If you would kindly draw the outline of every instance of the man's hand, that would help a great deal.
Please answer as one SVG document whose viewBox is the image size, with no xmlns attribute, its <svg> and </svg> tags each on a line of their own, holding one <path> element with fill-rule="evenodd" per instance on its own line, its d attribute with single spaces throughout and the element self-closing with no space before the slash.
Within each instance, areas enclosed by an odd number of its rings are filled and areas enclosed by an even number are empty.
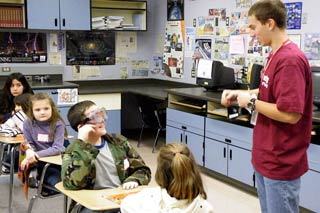
<svg viewBox="0 0 320 213">
<path fill-rule="evenodd" d="M 221 104 L 226 107 L 232 106 L 231 105 L 236 103 L 237 101 L 238 94 L 241 93 L 239 90 L 224 90 L 221 97 Z"/>
<path fill-rule="evenodd" d="M 239 92 L 237 99 L 239 107 L 244 108 L 248 107 L 248 103 L 250 102 L 251 96 L 249 92 L 241 92 L 240 94 Z"/>
<path fill-rule="evenodd" d="M 94 129 L 94 125 L 90 124 L 84 124 L 86 125 L 79 126 L 78 129 L 78 139 L 85 141 L 88 141 L 89 137 L 89 134 L 94 132 L 95 131 Z"/>
<path fill-rule="evenodd" d="M 138 183 L 135 181 L 131 181 L 124 183 L 122 186 L 122 188 L 128 190 L 128 189 L 132 189 L 138 187 Z"/>
</svg>

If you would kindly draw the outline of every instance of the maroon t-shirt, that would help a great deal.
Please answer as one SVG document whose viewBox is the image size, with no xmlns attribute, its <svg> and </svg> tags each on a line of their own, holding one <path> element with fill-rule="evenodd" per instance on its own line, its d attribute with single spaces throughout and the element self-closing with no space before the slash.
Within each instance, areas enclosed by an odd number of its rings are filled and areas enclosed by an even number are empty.
<svg viewBox="0 0 320 213">
<path fill-rule="evenodd" d="M 308 169 L 307 153 L 306 153 L 311 137 L 312 115 L 312 107 L 313 101 L 311 72 L 309 64 L 306 58 L 300 49 L 294 43 L 289 42 L 278 49 L 270 61 L 267 69 L 263 71 L 259 89 L 259 100 L 271 103 L 275 103 L 279 111 L 300 113 L 303 117 L 295 124 L 284 123 L 269 118 L 259 113 L 256 126 L 254 127 L 253 138 L 252 162 L 255 169 L 264 176 L 272 179 L 281 180 L 293 180 L 303 175 Z"/>
</svg>

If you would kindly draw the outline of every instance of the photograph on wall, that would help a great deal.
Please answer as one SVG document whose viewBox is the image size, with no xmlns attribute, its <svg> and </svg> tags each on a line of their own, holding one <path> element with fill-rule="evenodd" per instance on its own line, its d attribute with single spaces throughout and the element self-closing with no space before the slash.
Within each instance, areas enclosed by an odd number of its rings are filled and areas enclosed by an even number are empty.
<svg viewBox="0 0 320 213">
<path fill-rule="evenodd" d="M 305 34 L 304 47 L 304 52 L 309 60 L 320 60 L 320 33 L 313 33 L 311 34 Z"/>
<path fill-rule="evenodd" d="M 231 35 L 236 35 L 248 33 L 248 27 L 247 29 L 248 23 L 248 16 L 247 11 L 244 11 L 240 12 L 232 12 L 229 19 L 229 31 Z"/>
<path fill-rule="evenodd" d="M 192 57 L 193 53 L 194 53 L 195 45 L 195 32 L 196 32 L 194 27 L 186 27 L 186 38 L 185 47 L 184 56 L 187 57 Z"/>
<path fill-rule="evenodd" d="M 213 16 L 209 16 L 203 17 L 205 16 L 201 16 L 197 18 L 198 24 L 197 23 L 196 34 L 198 36 L 202 36 L 215 35 L 215 27 L 218 26 L 218 20 L 217 22 L 215 21 L 219 19 Z"/>
<path fill-rule="evenodd" d="M 209 9 L 209 16 L 212 16 L 217 17 L 222 20 L 225 21 L 226 19 L 226 8 L 211 8 L 213 9 Z"/>
<path fill-rule="evenodd" d="M 183 60 L 184 40 L 185 33 L 184 22 L 182 21 L 171 21 L 167 23 L 166 27 L 165 40 L 163 58 L 163 66 L 164 74 L 168 76 L 168 77 L 177 78 L 182 78 L 183 74 Z"/>
<path fill-rule="evenodd" d="M 236 8 L 247 8 L 251 7 L 252 3 L 253 3 L 252 0 L 236 0 Z"/>
<path fill-rule="evenodd" d="M 218 60 L 226 60 L 228 59 L 229 51 L 229 37 L 218 37 L 214 39 L 213 52 L 213 57 L 211 58 Z"/>
<path fill-rule="evenodd" d="M 302 10 L 302 2 L 294 2 L 290 3 L 285 3 L 285 5 L 287 12 L 287 29 L 301 29 Z"/>
<path fill-rule="evenodd" d="M 105 31 L 80 31 L 74 32 L 69 30 L 66 34 L 66 64 L 69 65 L 115 65 L 115 32 Z"/>
<path fill-rule="evenodd" d="M 45 33 L 37 33 L 15 32 L 0 32 L 0 63 L 43 63 L 47 62 L 47 41 Z"/>
<path fill-rule="evenodd" d="M 202 58 L 210 60 L 211 58 L 212 44 L 212 40 L 210 39 L 197 39 L 195 40 L 195 44 L 194 57 L 197 58 Z"/>
<path fill-rule="evenodd" d="M 175 21 L 184 20 L 184 0 L 167 0 L 167 21 Z"/>
</svg>

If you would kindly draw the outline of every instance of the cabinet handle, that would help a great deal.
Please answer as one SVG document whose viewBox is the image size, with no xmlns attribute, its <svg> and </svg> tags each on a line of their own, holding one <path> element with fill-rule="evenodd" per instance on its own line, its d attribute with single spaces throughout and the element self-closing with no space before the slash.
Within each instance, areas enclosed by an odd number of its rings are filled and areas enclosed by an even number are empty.
<svg viewBox="0 0 320 213">
<path fill-rule="evenodd" d="M 182 129 L 186 130 L 188 128 L 185 126 L 181 126 Z"/>
<path fill-rule="evenodd" d="M 230 148 L 229 157 L 230 155 L 230 160 L 232 160 L 232 150 Z"/>
<path fill-rule="evenodd" d="M 255 183 L 255 178 L 256 180 L 255 175 L 255 173 L 253 173 L 253 184 L 254 188 L 256 186 Z"/>
<path fill-rule="evenodd" d="M 53 95 L 58 94 L 58 91 L 54 91 L 50 93 Z"/>
<path fill-rule="evenodd" d="M 225 159 L 226 157 L 226 148 L 224 146 L 223 155 Z"/>
<path fill-rule="evenodd" d="M 188 139 L 186 134 L 185 137 L 185 143 L 188 144 Z"/>
<path fill-rule="evenodd" d="M 54 20 L 56 28 L 58 25 L 58 19 L 56 18 Z"/>
<path fill-rule="evenodd" d="M 225 142 L 230 143 L 231 143 L 231 139 L 229 139 L 225 138 Z"/>
<path fill-rule="evenodd" d="M 65 18 L 63 18 L 62 23 L 63 27 L 65 27 Z"/>
<path fill-rule="evenodd" d="M 180 141 L 182 144 L 182 132 L 180 135 Z"/>
</svg>

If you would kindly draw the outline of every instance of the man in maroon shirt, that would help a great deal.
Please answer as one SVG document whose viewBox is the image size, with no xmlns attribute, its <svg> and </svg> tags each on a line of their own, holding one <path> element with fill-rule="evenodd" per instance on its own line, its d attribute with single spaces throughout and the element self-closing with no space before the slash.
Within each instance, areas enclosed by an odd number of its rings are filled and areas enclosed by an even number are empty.
<svg viewBox="0 0 320 213">
<path fill-rule="evenodd" d="M 279 0 L 262 0 L 255 3 L 249 10 L 249 27 L 254 33 L 262 45 L 271 47 L 272 51 L 261 75 L 261 79 L 259 89 L 247 91 L 235 90 L 225 90 L 222 95 L 221 103 L 226 106 L 230 106 L 232 102 L 237 101 L 240 107 L 247 107 L 253 110 L 253 115 L 257 113 L 253 135 L 252 163 L 254 167 L 256 176 L 258 192 L 262 212 L 274 213 L 299 212 L 300 177 L 308 170 L 307 151 L 311 135 L 312 115 L 312 84 L 310 66 L 304 54 L 294 43 L 289 40 L 285 30 L 286 28 L 286 10 L 284 4 Z"/>
</svg>

